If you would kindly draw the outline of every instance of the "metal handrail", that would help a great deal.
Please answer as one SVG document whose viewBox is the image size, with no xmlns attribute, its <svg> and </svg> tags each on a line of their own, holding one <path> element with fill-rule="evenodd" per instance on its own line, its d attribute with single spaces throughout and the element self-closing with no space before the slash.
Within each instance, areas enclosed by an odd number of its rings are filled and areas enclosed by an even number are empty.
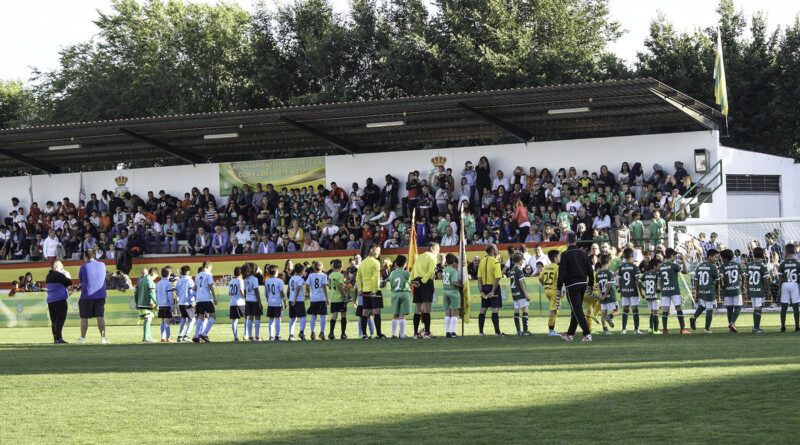
<svg viewBox="0 0 800 445">
<path fill-rule="evenodd" d="M 695 195 L 688 199 L 686 201 L 684 205 L 687 208 L 696 204 L 698 207 L 708 201 L 711 197 L 723 184 L 723 173 L 722 160 L 718 160 L 709 170 L 684 193 L 684 197 L 688 195 L 693 191 L 696 191 Z M 707 196 L 701 198 L 700 187 L 705 187 L 715 182 L 719 177 L 719 182 L 708 191 L 707 190 L 703 190 Z M 687 220 L 690 216 L 688 211 L 686 215 Z M 707 180 L 708 177 L 716 171 L 716 173 Z"/>
</svg>

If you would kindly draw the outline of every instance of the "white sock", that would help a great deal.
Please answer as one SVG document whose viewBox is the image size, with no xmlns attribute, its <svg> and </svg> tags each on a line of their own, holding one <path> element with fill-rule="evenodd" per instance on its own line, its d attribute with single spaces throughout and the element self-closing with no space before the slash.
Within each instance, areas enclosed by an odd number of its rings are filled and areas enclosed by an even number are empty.
<svg viewBox="0 0 800 445">
<path fill-rule="evenodd" d="M 280 336 L 281 324 L 281 318 L 279 317 L 275 319 L 275 336 L 278 337 Z"/>
<path fill-rule="evenodd" d="M 451 333 L 456 333 L 456 331 L 458 323 L 458 317 L 456 316 L 452 317 L 451 318 Z"/>
<path fill-rule="evenodd" d="M 259 319 L 257 319 L 251 322 L 251 333 L 253 328 L 252 324 L 254 323 L 255 327 L 255 337 L 260 338 L 260 330 L 261 320 Z"/>
<path fill-rule="evenodd" d="M 268 321 L 268 326 L 269 336 L 270 338 L 274 337 L 273 333 L 274 323 L 274 318 L 269 318 Z"/>
<path fill-rule="evenodd" d="M 311 334 L 313 335 L 315 331 L 316 323 L 316 314 L 312 314 L 310 318 L 311 318 L 310 323 L 311 321 Z"/>
<path fill-rule="evenodd" d="M 368 328 L 370 332 L 370 336 L 374 336 L 375 332 L 375 327 L 373 319 L 370 317 L 368 320 Z"/>
<path fill-rule="evenodd" d="M 211 329 L 215 321 L 215 318 L 209 318 L 205 321 L 207 322 L 204 328 L 204 335 L 207 336 Z"/>
<path fill-rule="evenodd" d="M 238 319 L 233 319 L 235 320 L 231 320 L 232 333 L 234 338 L 234 339 L 238 339 Z"/>
<path fill-rule="evenodd" d="M 184 336 L 188 337 L 192 330 L 196 325 L 196 318 L 190 318 Z"/>
<path fill-rule="evenodd" d="M 405 319 L 400 319 L 399 321 L 398 319 L 399 329 L 399 336 L 401 337 L 405 337 Z"/>
<path fill-rule="evenodd" d="M 245 320 L 244 329 L 245 327 L 244 338 L 246 339 L 252 337 L 252 320 L 251 320 L 247 318 Z"/>
<path fill-rule="evenodd" d="M 289 336 L 292 337 L 294 336 L 295 331 L 295 327 L 297 318 L 290 318 L 289 329 Z"/>
<path fill-rule="evenodd" d="M 304 315 L 303 317 L 300 317 L 300 326 L 299 328 L 301 333 L 304 333 L 306 327 L 306 323 L 307 319 Z"/>
<path fill-rule="evenodd" d="M 327 316 L 325 315 L 320 315 L 320 336 L 324 336 L 326 326 L 326 322 Z"/>
<path fill-rule="evenodd" d="M 183 336 L 184 328 L 187 324 L 187 319 L 185 318 L 181 318 L 180 324 L 179 327 L 179 337 L 181 337 Z"/>
<path fill-rule="evenodd" d="M 391 330 L 393 338 L 395 336 L 396 336 L 397 327 L 398 323 L 398 320 L 394 319 L 392 319 Z"/>
<path fill-rule="evenodd" d="M 451 317 L 449 316 L 445 316 L 444 319 L 445 329 L 446 333 L 450 333 L 450 321 Z"/>
</svg>

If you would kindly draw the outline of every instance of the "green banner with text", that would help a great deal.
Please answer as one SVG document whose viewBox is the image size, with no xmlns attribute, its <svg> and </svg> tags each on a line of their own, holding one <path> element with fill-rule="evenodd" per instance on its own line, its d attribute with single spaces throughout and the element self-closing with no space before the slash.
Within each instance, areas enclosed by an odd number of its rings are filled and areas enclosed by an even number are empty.
<svg viewBox="0 0 800 445">
<path fill-rule="evenodd" d="M 273 184 L 276 190 L 286 187 L 290 189 L 311 186 L 315 188 L 320 184 L 325 185 L 325 157 L 310 157 L 308 158 L 297 158 L 221 163 L 219 165 L 220 196 L 229 196 L 232 188 L 236 187 L 241 190 L 243 185 L 248 183 L 253 189 L 256 183 L 260 183 L 265 186 L 269 183 Z"/>
</svg>

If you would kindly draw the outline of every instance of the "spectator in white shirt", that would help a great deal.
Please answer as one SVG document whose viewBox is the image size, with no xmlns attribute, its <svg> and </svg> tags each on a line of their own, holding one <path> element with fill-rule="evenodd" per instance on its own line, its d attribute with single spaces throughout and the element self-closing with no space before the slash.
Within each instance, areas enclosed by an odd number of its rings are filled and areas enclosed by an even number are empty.
<svg viewBox="0 0 800 445">
<path fill-rule="evenodd" d="M 249 241 L 251 232 L 246 227 L 245 222 L 239 221 L 237 225 L 237 230 L 234 235 L 237 240 L 239 245 L 243 246 Z"/>
<path fill-rule="evenodd" d="M 445 229 L 445 235 L 441 239 L 440 245 L 444 247 L 453 246 L 457 246 L 459 242 L 459 237 L 455 234 L 452 225 L 447 225 Z"/>
<path fill-rule="evenodd" d="M 566 205 L 566 211 L 570 213 L 573 217 L 577 216 L 579 210 L 583 207 L 581 203 L 577 201 L 577 197 L 574 193 L 570 193 L 569 200 Z"/>
<path fill-rule="evenodd" d="M 137 212 L 134 216 L 133 221 L 134 225 L 139 225 L 143 223 L 143 222 L 147 220 L 146 216 L 144 214 L 144 209 L 142 206 L 138 206 Z"/>
<path fill-rule="evenodd" d="M 498 170 L 496 174 L 498 175 L 496 177 L 493 181 L 492 186 L 492 190 L 495 191 L 502 185 L 505 190 L 511 190 L 510 183 L 509 179 L 505 177 L 502 170 Z"/>
<path fill-rule="evenodd" d="M 536 266 L 537 262 L 542 263 L 544 267 L 550 263 L 548 256 L 544 254 L 543 249 L 539 246 L 537 246 L 534 255 L 532 255 L 527 263 L 529 265 L 536 271 Z"/>
<path fill-rule="evenodd" d="M 46 259 L 51 262 L 56 259 L 60 242 L 56 235 L 56 231 L 51 229 L 49 232 L 48 236 L 43 242 L 42 247 L 43 253 Z"/>
<path fill-rule="evenodd" d="M 608 229 L 611 227 L 611 221 L 609 216 L 605 212 L 601 207 L 598 211 L 598 215 L 594 218 L 593 222 L 592 227 L 599 230 Z"/>
</svg>

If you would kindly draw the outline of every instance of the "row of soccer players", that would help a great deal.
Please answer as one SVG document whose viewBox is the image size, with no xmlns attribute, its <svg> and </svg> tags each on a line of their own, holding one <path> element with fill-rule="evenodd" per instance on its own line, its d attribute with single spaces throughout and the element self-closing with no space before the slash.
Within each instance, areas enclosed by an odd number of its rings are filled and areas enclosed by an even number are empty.
<svg viewBox="0 0 800 445">
<path fill-rule="evenodd" d="M 633 313 L 634 334 L 639 334 L 639 298 L 644 297 L 650 311 L 649 332 L 667 334 L 671 306 L 675 307 L 681 334 L 687 334 L 678 282 L 679 273 L 688 273 L 688 263 L 672 249 L 667 249 L 663 260 L 658 256 L 647 263 L 634 264 L 632 249 L 624 249 L 623 261 L 616 273 L 610 270 L 610 256 L 603 255 L 596 267 L 594 288 L 587 292 L 583 307 L 588 323 L 599 311 L 604 333 L 610 333 L 608 326 L 613 327 L 618 293 L 622 301 L 622 334 L 627 333 L 628 317 Z M 756 248 L 753 253 L 754 259 L 744 267 L 734 261 L 734 253 L 728 249 L 719 252 L 713 249 L 709 250 L 706 260 L 694 270 L 693 285 L 696 297 L 696 312 L 689 318 L 691 330 L 696 330 L 696 320 L 706 311 L 705 332 L 710 333 L 710 327 L 718 297 L 722 295 L 727 311 L 728 328 L 731 333 L 737 333 L 736 322 L 743 306 L 743 296 L 750 296 L 753 308 L 753 332 L 762 333 L 760 325 L 764 301 L 770 297 L 770 284 L 772 279 L 765 264 L 764 249 Z M 785 332 L 788 307 L 792 305 L 796 331 L 800 331 L 800 292 L 798 288 L 798 272 L 800 268 L 793 243 L 785 246 L 785 259 L 778 268 L 779 290 L 778 298 L 781 304 L 781 332 Z M 551 263 L 541 272 L 540 281 L 550 302 L 549 335 L 556 336 L 555 323 L 560 304 L 561 294 L 557 288 L 559 252 L 553 251 L 548 253 Z M 516 281 L 524 280 L 519 264 L 510 272 L 512 289 Z M 659 309 L 661 313 L 662 330 L 659 330 Z M 514 258 L 516 264 L 522 258 Z"/>
</svg>

